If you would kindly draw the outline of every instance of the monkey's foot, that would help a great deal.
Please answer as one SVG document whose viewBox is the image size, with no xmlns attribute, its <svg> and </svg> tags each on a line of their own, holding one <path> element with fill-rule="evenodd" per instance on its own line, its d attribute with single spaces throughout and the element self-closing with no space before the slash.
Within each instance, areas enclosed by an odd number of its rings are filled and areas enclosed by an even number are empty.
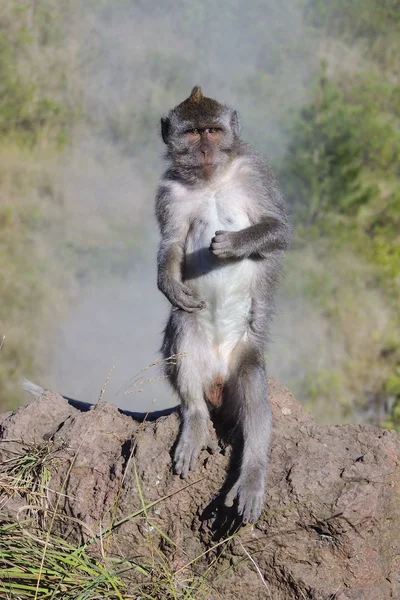
<svg viewBox="0 0 400 600">
<path fill-rule="evenodd" d="M 208 430 L 207 424 L 193 423 L 191 425 L 186 424 L 181 432 L 174 456 L 175 472 L 183 478 L 188 476 L 189 470 L 193 470 L 197 461 L 199 455 L 202 449 L 208 448 L 212 453 L 219 452 L 219 444 L 212 439 Z"/>
<path fill-rule="evenodd" d="M 229 507 L 233 506 L 234 502 L 237 502 L 237 510 L 239 515 L 241 515 L 244 523 L 254 523 L 259 519 L 264 502 L 265 480 L 264 472 L 258 469 L 241 473 L 238 479 L 231 489 L 227 494 L 225 498 L 225 506 Z"/>
</svg>

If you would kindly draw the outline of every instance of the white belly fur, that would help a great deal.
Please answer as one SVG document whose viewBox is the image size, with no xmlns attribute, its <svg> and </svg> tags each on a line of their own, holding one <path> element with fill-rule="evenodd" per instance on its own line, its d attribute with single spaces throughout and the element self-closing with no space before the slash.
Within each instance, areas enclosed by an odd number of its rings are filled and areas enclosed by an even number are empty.
<svg viewBox="0 0 400 600">
<path fill-rule="evenodd" d="M 216 193 L 202 203 L 201 218 L 195 218 L 186 242 L 187 271 L 186 275 L 188 283 L 198 297 L 206 302 L 206 308 L 196 313 L 198 323 L 210 342 L 210 349 L 215 353 L 218 364 L 218 370 L 223 376 L 227 373 L 232 352 L 239 342 L 246 339 L 251 306 L 251 289 L 254 276 L 254 263 L 248 259 L 243 259 L 230 263 L 211 254 L 208 248 L 217 230 L 237 231 L 250 225 L 249 219 L 243 208 L 244 203 L 238 199 L 219 197 Z M 240 210 L 235 209 L 240 205 Z"/>
</svg>

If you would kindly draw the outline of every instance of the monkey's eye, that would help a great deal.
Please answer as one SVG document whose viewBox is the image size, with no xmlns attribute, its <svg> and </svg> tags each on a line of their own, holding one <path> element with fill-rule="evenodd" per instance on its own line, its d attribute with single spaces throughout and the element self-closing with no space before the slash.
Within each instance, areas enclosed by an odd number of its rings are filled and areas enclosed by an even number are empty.
<svg viewBox="0 0 400 600">
<path fill-rule="evenodd" d="M 211 127 L 213 128 L 209 128 L 208 131 L 210 134 L 214 134 L 222 132 L 222 128 L 218 127 Z"/>
<path fill-rule="evenodd" d="M 195 136 L 199 135 L 199 133 L 198 129 L 194 128 L 193 128 L 185 131 L 185 134 L 193 136 Z"/>
</svg>

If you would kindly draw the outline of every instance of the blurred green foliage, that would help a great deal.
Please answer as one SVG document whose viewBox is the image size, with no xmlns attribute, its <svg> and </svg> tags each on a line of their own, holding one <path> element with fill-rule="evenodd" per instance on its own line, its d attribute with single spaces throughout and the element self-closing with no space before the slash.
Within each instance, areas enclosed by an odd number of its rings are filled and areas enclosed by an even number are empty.
<svg viewBox="0 0 400 600">
<path fill-rule="evenodd" d="M 53 5 L 45 0 L 40 0 L 33 3 L 4 0 L 0 17 L 0 136 L 12 135 L 26 146 L 32 147 L 39 142 L 41 138 L 51 142 L 62 143 L 66 141 L 65 130 L 71 123 L 72 116 L 70 108 L 62 99 L 62 74 L 58 73 L 58 78 L 49 85 L 48 76 L 43 80 L 41 55 L 52 46 L 56 48 L 58 44 L 57 38 L 62 24 L 59 13 L 55 13 Z M 35 65 L 35 59 L 40 63 Z"/>
<path fill-rule="evenodd" d="M 58 292 L 53 289 L 57 281 L 55 267 L 45 254 L 45 250 L 36 232 L 45 233 L 55 216 L 53 189 L 54 152 L 60 150 L 67 142 L 67 133 L 74 121 L 74 112 L 66 93 L 66 73 L 63 69 L 62 36 L 63 10 L 58 10 L 47 0 L 27 1 L 3 0 L 0 14 L 0 341 L 5 335 L 0 352 L 0 406 L 4 408 L 14 406 L 20 399 L 20 382 L 23 376 L 30 376 L 39 371 L 45 353 L 41 347 L 43 337 L 46 333 L 46 325 L 57 310 Z"/>
<path fill-rule="evenodd" d="M 306 227 L 326 219 L 327 215 L 340 216 L 355 216 L 360 208 L 371 200 L 378 191 L 369 185 L 365 185 L 362 179 L 363 153 L 364 146 L 359 135 L 360 121 L 363 117 L 364 108 L 363 104 L 351 105 L 346 101 L 343 91 L 326 77 L 326 65 L 323 65 L 321 73 L 315 86 L 312 103 L 303 108 L 289 131 L 290 143 L 285 157 L 280 166 L 286 198 L 292 207 L 295 220 Z"/>
<path fill-rule="evenodd" d="M 335 0 L 328 2 L 324 0 L 310 0 L 306 5 L 310 21 L 316 26 L 322 28 L 330 35 L 334 35 L 343 38 L 346 42 L 353 43 L 361 40 L 366 42 L 370 48 L 375 46 L 377 41 L 383 43 L 383 38 L 388 40 L 394 47 L 390 49 L 392 56 L 399 52 L 398 43 L 392 36 L 398 37 L 400 22 L 400 2 L 396 0 L 353 0 L 349 3 L 345 0 Z M 379 61 L 386 56 L 386 52 L 382 52 L 382 48 L 380 44 L 376 56 Z"/>
<path fill-rule="evenodd" d="M 150 145 L 160 114 L 186 93 L 191 75 L 194 60 L 209 67 L 202 72 L 211 76 L 216 55 L 222 65 L 230 48 L 225 40 L 235 35 L 237 68 L 232 81 L 220 85 L 243 102 L 248 137 L 261 151 L 270 150 L 296 225 L 296 239 L 287 263 L 286 296 L 291 307 L 300 304 L 304 309 L 304 319 L 315 320 L 320 330 L 304 352 L 292 343 L 296 357 L 287 357 L 294 364 L 286 378 L 294 393 L 322 420 L 356 420 L 400 428 L 400 137 L 400 1 L 390 0 L 301 0 L 264 3 L 254 0 L 244 10 L 240 0 L 231 0 L 221 5 L 180 0 L 175 5 L 173 25 L 179 44 L 164 49 L 156 46 L 126 57 L 124 76 L 147 77 L 146 86 L 137 86 L 137 96 L 114 103 L 104 100 L 101 115 L 86 105 L 81 115 L 74 69 L 79 70 L 66 42 L 79 3 L 47 0 L 3 0 L 0 20 L 0 336 L 8 334 L 0 352 L 0 405 L 16 403 L 18 380 L 45 367 L 45 354 L 40 347 L 44 324 L 61 309 L 65 290 L 84 274 L 85 268 L 103 269 L 105 255 L 114 273 L 125 273 L 129 262 L 126 252 L 134 243 L 124 223 L 98 227 L 103 233 L 88 239 L 83 235 L 58 236 L 54 258 L 43 245 L 44 237 L 67 228 L 67 214 L 55 182 L 57 154 L 67 147 L 78 118 L 133 160 L 156 151 Z M 154 6 L 141 0 L 87 1 L 85 10 L 99 11 L 101 22 L 112 25 L 117 6 L 132 19 L 140 16 L 145 27 L 161 18 Z M 293 57 L 309 57 L 311 45 L 316 58 L 311 79 L 293 68 Z M 296 312 L 291 336 L 301 335 L 303 313 Z M 280 119 L 279 124 L 266 113 L 267 104 Z M 290 98 L 296 93 L 298 108 L 292 112 Z M 95 30 L 93 40 L 109 31 Z M 121 243 L 113 247 L 113 234 Z"/>
<path fill-rule="evenodd" d="M 317 0 L 307 3 L 309 21 L 334 40 L 315 80 L 311 101 L 289 120 L 289 147 L 277 168 L 297 226 L 294 256 L 289 272 L 288 288 L 297 286 L 292 282 L 301 279 L 305 298 L 314 294 L 314 308 L 325 315 L 332 330 L 343 337 L 342 345 L 347 351 L 338 353 L 323 370 L 307 366 L 307 375 L 294 382 L 295 391 L 310 408 L 325 397 L 328 414 L 330 400 L 341 403 L 343 418 L 363 420 L 368 412 L 370 422 L 400 428 L 400 309 L 398 301 L 400 290 L 400 186 L 399 174 L 400 144 L 399 77 L 394 75 L 400 52 L 400 4 L 389 0 L 380 4 L 374 0 L 347 3 L 343 1 L 327 2 Z M 352 48 L 370 52 L 360 60 L 330 67 L 329 57 L 335 63 L 334 47 L 344 43 L 349 55 Z M 317 266 L 304 267 L 302 249 L 313 245 Z M 382 417 L 382 406 L 390 412 Z M 361 343 L 353 345 L 358 334 Z M 341 263 L 331 259 L 339 255 Z M 355 332 L 354 321 L 359 321 Z"/>
</svg>

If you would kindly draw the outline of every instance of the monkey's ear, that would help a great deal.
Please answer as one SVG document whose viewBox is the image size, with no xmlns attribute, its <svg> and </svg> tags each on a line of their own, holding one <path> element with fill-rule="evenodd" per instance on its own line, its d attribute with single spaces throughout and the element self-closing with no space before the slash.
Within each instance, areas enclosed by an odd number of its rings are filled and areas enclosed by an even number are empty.
<svg viewBox="0 0 400 600">
<path fill-rule="evenodd" d="M 238 114 L 236 110 L 233 110 L 231 116 L 231 125 L 233 132 L 235 136 L 239 137 L 241 128 L 239 115 Z"/>
<path fill-rule="evenodd" d="M 167 118 L 161 118 L 161 132 L 162 138 L 165 144 L 168 144 L 169 139 L 170 125 L 170 120 Z"/>
</svg>

